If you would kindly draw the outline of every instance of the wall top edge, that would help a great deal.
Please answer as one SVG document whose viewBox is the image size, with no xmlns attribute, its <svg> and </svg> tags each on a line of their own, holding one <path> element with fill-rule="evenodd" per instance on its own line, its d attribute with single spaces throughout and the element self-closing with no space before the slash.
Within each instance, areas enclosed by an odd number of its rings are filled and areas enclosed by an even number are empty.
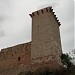
<svg viewBox="0 0 75 75">
<path fill-rule="evenodd" d="M 53 10 L 52 6 L 50 6 L 45 8 L 44 8 L 37 11 L 32 12 L 32 14 L 29 14 L 32 19 L 34 16 L 42 14 L 46 12 L 53 12 L 51 13 L 55 16 L 54 17 L 60 27 L 61 24 L 58 19 L 59 18 L 55 15 L 55 11 L 54 13 Z"/>
</svg>

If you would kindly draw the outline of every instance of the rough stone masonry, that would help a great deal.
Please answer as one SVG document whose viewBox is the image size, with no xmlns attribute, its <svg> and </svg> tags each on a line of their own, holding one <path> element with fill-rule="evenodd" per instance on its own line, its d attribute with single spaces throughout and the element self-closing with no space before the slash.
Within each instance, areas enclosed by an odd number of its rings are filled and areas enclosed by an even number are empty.
<svg viewBox="0 0 75 75">
<path fill-rule="evenodd" d="M 32 41 L 28 43 L 22 44 L 12 47 L 4 49 L 1 50 L 0 55 L 0 75 L 17 75 L 19 72 L 24 71 L 34 71 L 40 68 L 47 67 L 51 69 L 59 69 L 62 65 L 60 57 L 62 53 L 61 42 L 60 35 L 59 26 L 61 25 L 59 21 L 53 11 L 52 7 L 46 7 L 48 8 L 44 8 L 40 10 L 33 12 L 31 13 L 33 14 L 28 14 L 31 16 L 32 20 Z"/>
</svg>

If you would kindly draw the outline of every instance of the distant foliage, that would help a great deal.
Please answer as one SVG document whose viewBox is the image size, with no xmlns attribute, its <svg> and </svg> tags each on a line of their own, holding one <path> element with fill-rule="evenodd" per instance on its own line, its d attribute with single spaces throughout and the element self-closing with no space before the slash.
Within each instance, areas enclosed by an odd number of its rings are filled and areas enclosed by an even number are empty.
<svg viewBox="0 0 75 75">
<path fill-rule="evenodd" d="M 75 48 L 73 51 L 72 49 L 72 54 L 75 54 Z"/>
<path fill-rule="evenodd" d="M 74 58 L 75 56 L 75 49 L 70 51 L 69 50 L 69 55 L 73 56 Z"/>
</svg>

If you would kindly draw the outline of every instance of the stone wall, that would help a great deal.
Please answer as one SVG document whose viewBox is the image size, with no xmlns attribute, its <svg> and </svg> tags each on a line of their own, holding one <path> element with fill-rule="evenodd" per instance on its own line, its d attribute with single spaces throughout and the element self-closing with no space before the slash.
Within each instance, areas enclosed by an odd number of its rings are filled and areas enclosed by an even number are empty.
<svg viewBox="0 0 75 75">
<path fill-rule="evenodd" d="M 11 68 L 9 69 L 16 67 L 14 68 L 18 67 L 22 68 L 21 67 L 23 68 L 23 66 L 25 70 L 30 70 L 31 68 L 31 42 L 23 44 L 22 44 L 12 47 L 4 49 L 1 50 L 0 55 L 0 70 L 3 69 L 3 70 L 7 69 Z"/>
</svg>

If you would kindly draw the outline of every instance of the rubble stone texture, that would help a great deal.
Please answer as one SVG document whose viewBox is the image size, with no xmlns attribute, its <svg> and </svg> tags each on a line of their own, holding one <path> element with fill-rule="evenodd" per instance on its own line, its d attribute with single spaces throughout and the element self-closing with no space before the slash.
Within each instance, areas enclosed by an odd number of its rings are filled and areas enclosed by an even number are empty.
<svg viewBox="0 0 75 75">
<path fill-rule="evenodd" d="M 59 21 L 54 13 L 52 7 L 48 7 L 34 12 L 31 14 L 30 15 L 32 19 L 32 41 L 28 43 L 22 44 L 12 47 L 4 49 L 1 50 L 0 55 L 0 74 L 5 75 L 16 75 L 21 71 L 34 71 L 40 68 L 47 67 L 51 68 L 49 69 L 54 68 L 58 68 L 62 65 L 60 57 L 62 53 L 61 42 L 60 35 L 59 26 L 61 25 Z"/>
</svg>

